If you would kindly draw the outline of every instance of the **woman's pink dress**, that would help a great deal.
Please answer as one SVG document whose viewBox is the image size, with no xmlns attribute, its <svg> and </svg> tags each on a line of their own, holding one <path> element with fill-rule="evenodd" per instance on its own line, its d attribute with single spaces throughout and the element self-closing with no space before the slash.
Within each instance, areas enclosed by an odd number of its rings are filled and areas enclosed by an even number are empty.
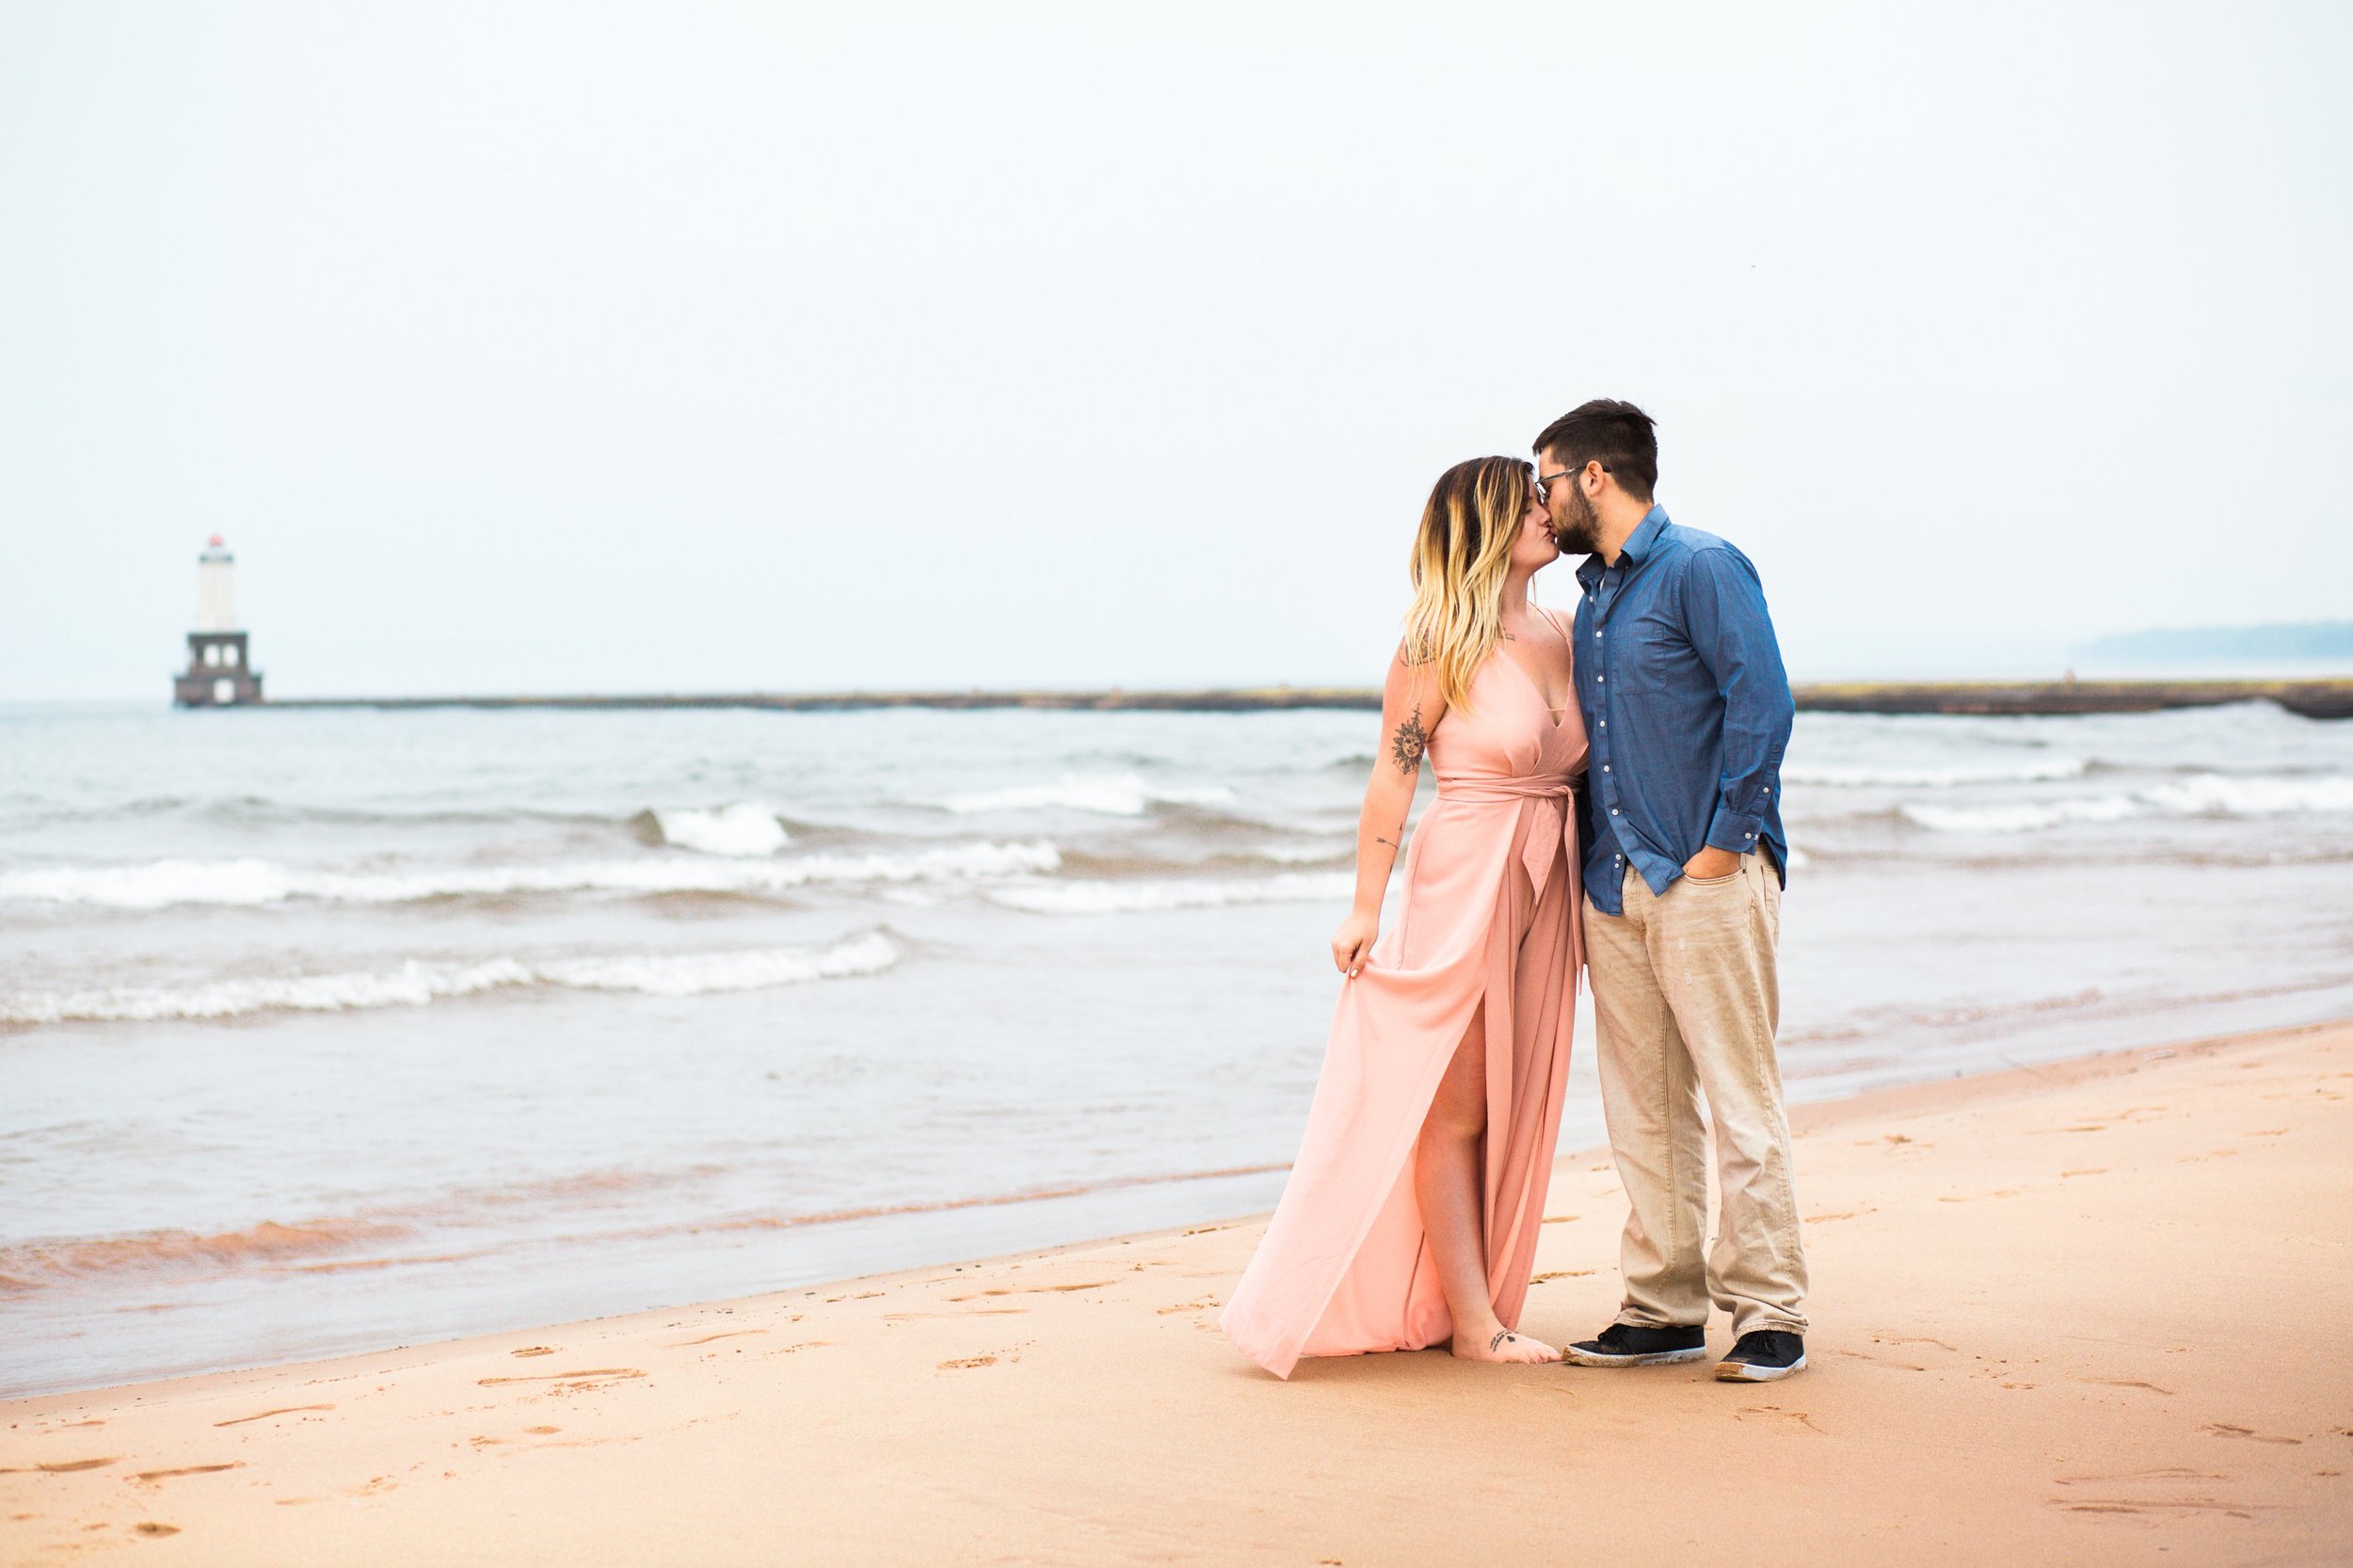
<svg viewBox="0 0 2353 1568">
<path fill-rule="evenodd" d="M 1277 1209 L 1221 1318 L 1221 1326 L 1241 1352 L 1281 1378 L 1303 1357 L 1429 1347 L 1450 1339 L 1453 1326 L 1423 1231 L 1412 1169 L 1418 1134 L 1438 1086 L 1483 997 L 1487 1095 L 1483 1216 L 1488 1284 L 1499 1320 L 1516 1327 L 1528 1289 L 1560 1125 L 1582 952 L 1580 859 L 1569 792 L 1588 749 L 1575 698 L 1556 716 L 1525 669 L 1498 649 L 1473 679 L 1470 709 L 1449 708 L 1427 745 L 1439 786 L 1407 852 L 1402 905 L 1356 977 L 1344 980 L 1304 1140 Z"/>
</svg>

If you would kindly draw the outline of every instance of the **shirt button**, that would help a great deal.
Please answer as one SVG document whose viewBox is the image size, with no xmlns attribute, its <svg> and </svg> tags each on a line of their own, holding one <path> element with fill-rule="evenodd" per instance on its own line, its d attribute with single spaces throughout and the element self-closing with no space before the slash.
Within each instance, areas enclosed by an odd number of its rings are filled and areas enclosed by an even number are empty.
<svg viewBox="0 0 2353 1568">
<path fill-rule="evenodd" d="M 1596 682 L 1599 683 L 1606 680 L 1606 676 L 1597 673 L 1596 678 Z"/>
<path fill-rule="evenodd" d="M 1606 773 L 1611 772 L 1609 764 L 1604 764 L 1603 771 Z"/>
<path fill-rule="evenodd" d="M 1607 728 L 1607 719 L 1600 720 L 1600 728 Z"/>
<path fill-rule="evenodd" d="M 1620 811 L 1618 808 L 1612 807 L 1610 814 L 1615 815 L 1620 814 Z"/>
</svg>

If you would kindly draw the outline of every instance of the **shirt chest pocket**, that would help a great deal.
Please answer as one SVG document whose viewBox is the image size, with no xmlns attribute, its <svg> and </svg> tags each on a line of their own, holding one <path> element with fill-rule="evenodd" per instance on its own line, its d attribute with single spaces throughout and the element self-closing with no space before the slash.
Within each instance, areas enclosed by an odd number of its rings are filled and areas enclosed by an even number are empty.
<svg viewBox="0 0 2353 1568">
<path fill-rule="evenodd" d="M 1677 615 L 1665 603 L 1655 600 L 1618 617 L 1606 633 L 1615 644 L 1607 664 L 1608 685 L 1618 687 L 1618 696 L 1627 698 L 1669 693 L 1689 693 L 1696 685 L 1712 686 L 1713 680 L 1698 657 Z"/>
</svg>

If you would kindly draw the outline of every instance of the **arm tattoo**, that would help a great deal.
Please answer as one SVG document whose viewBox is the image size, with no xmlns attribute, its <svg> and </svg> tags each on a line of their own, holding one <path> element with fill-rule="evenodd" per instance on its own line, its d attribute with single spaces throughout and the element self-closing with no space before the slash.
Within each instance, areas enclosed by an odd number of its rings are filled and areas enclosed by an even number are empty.
<svg viewBox="0 0 2353 1568">
<path fill-rule="evenodd" d="M 1392 742 L 1391 756 L 1402 773 L 1413 774 L 1420 767 L 1430 736 L 1422 725 L 1417 707 L 1409 718 L 1399 726 Z"/>
</svg>

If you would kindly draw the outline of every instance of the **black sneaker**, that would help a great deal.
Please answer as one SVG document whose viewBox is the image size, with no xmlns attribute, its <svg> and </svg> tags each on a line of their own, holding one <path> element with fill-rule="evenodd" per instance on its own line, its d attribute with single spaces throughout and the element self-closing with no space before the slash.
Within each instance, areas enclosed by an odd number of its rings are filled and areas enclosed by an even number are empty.
<svg viewBox="0 0 2353 1568">
<path fill-rule="evenodd" d="M 1564 1360 L 1580 1366 L 1610 1368 L 1676 1364 L 1702 1358 L 1705 1352 L 1704 1327 L 1696 1326 L 1653 1327 L 1616 1323 L 1604 1330 L 1596 1338 L 1570 1345 L 1564 1352 Z"/>
<path fill-rule="evenodd" d="M 1727 1356 L 1716 1366 L 1715 1374 L 1719 1381 L 1752 1383 L 1772 1382 L 1805 1368 L 1806 1361 L 1801 1336 L 1785 1331 L 1764 1330 L 1742 1335 Z"/>
</svg>

